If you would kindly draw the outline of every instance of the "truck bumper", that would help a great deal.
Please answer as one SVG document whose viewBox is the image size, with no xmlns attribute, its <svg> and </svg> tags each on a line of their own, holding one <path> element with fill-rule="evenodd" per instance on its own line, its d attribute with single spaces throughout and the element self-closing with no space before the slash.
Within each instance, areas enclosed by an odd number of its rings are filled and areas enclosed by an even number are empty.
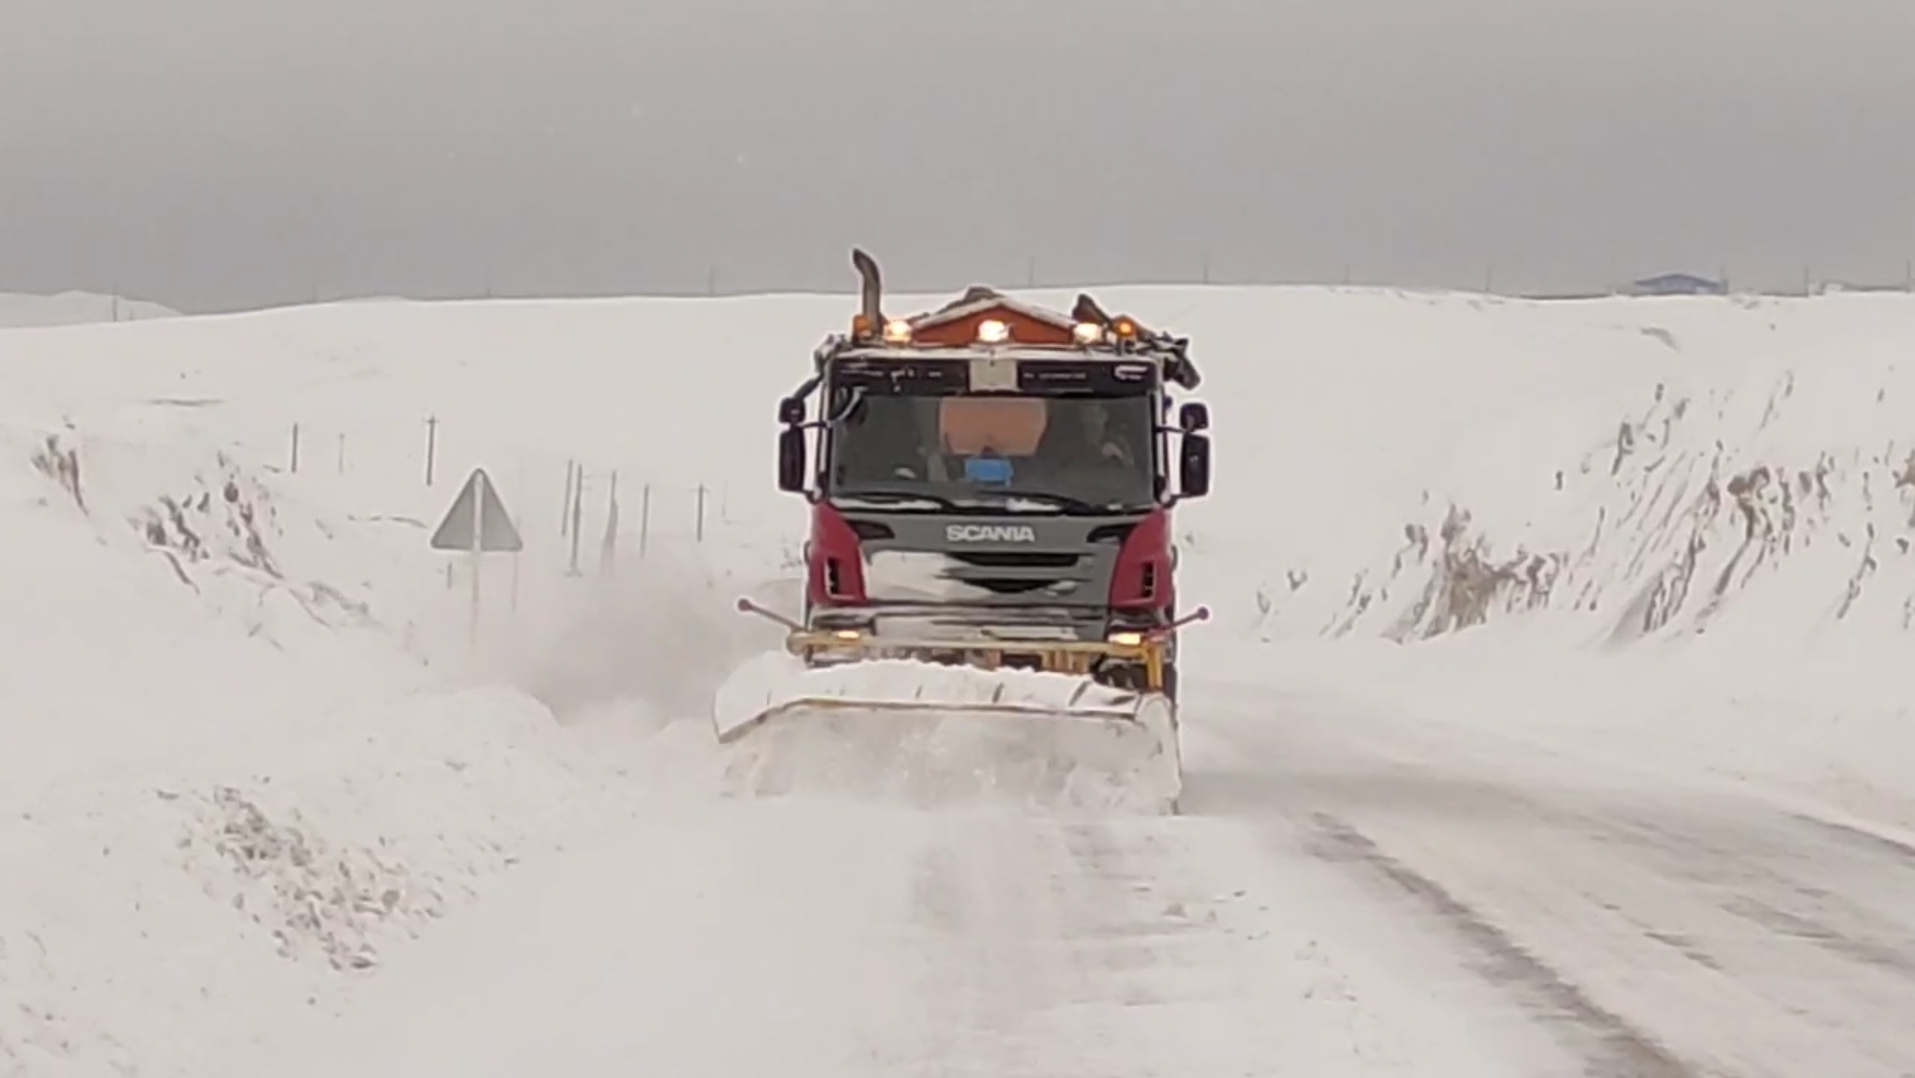
<svg viewBox="0 0 1915 1078">
<path fill-rule="evenodd" d="M 1052 608 L 936 605 L 924 606 L 817 607 L 807 611 L 807 632 L 792 637 L 791 649 L 813 665 L 833 665 L 876 658 L 905 658 L 990 668 L 1030 669 L 1086 675 L 1101 683 L 1134 690 L 1163 690 L 1167 680 L 1174 687 L 1176 632 L 1162 632 L 1168 619 L 1128 617 L 1104 608 Z"/>
</svg>

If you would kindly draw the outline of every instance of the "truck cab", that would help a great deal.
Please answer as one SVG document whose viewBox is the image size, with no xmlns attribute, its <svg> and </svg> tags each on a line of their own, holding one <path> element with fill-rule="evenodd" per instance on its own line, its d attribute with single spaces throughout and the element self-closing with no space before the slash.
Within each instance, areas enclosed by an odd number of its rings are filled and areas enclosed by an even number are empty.
<svg viewBox="0 0 1915 1078">
<path fill-rule="evenodd" d="M 1006 657 L 1005 665 L 1041 665 L 1034 642 L 1134 644 L 1147 635 L 1169 641 L 1161 681 L 1174 698 L 1177 558 L 1170 517 L 1178 500 L 1207 495 L 1210 478 L 1209 416 L 1203 403 L 1173 400 L 1173 389 L 1194 389 L 1199 381 L 1184 342 L 1106 313 L 1085 295 L 1068 315 L 1031 306 L 982 287 L 941 308 L 907 318 L 884 318 L 875 264 L 853 252 L 865 282 L 864 304 L 847 334 L 833 334 L 816 350 L 814 375 L 780 403 L 779 485 L 810 502 L 803 625 L 806 630 L 905 640 L 1023 642 L 1022 661 Z M 1106 684 L 1142 688 L 1138 662 L 1103 654 L 1085 671 Z"/>
</svg>

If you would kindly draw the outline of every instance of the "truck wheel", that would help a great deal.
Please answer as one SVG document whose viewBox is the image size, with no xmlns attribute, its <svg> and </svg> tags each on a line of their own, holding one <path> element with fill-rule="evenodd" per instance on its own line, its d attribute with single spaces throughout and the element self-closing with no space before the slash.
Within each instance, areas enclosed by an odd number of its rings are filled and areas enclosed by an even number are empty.
<svg viewBox="0 0 1915 1078">
<path fill-rule="evenodd" d="M 1177 668 L 1175 663 L 1166 663 L 1163 669 L 1163 690 L 1166 696 L 1174 705 L 1178 700 L 1178 683 Z"/>
</svg>

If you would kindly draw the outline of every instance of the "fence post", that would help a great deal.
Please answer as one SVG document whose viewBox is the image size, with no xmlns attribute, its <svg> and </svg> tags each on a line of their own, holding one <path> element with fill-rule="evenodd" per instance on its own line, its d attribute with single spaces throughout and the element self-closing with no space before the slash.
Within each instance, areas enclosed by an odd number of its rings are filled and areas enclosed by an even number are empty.
<svg viewBox="0 0 1915 1078">
<path fill-rule="evenodd" d="M 338 435 L 338 450 L 337 469 L 338 473 L 343 475 L 345 471 L 346 441 L 346 436 L 343 432 Z"/>
<path fill-rule="evenodd" d="M 561 501 L 561 520 L 559 534 L 561 538 L 567 537 L 568 531 L 568 523 L 571 512 L 575 480 L 575 461 L 568 459 L 566 463 L 566 474 L 564 491 Z"/>
<path fill-rule="evenodd" d="M 642 561 L 646 556 L 649 536 L 649 522 L 652 486 L 648 481 L 642 488 L 641 503 L 641 515 L 639 545 L 639 555 Z"/>
<path fill-rule="evenodd" d="M 697 505 L 695 527 L 695 542 L 702 543 L 704 538 L 707 489 L 704 484 L 700 483 L 697 488 Z"/>
<path fill-rule="evenodd" d="M 571 508 L 570 535 L 571 540 L 570 553 L 570 561 L 567 576 L 580 576 L 579 559 L 580 522 L 582 511 L 582 467 L 578 479 L 574 486 Z"/>
<path fill-rule="evenodd" d="M 435 416 L 429 416 L 426 422 L 428 433 L 425 461 L 425 472 L 424 479 L 426 487 L 432 487 L 434 479 L 436 452 L 436 428 L 439 422 Z"/>
<path fill-rule="evenodd" d="M 617 473 L 615 469 L 611 474 L 606 525 L 601 548 L 601 573 L 610 576 L 615 572 L 616 541 L 619 511 L 617 492 Z"/>
<path fill-rule="evenodd" d="M 296 422 L 292 424 L 291 437 L 290 470 L 293 474 L 297 474 L 299 465 L 300 429 L 300 424 Z"/>
</svg>

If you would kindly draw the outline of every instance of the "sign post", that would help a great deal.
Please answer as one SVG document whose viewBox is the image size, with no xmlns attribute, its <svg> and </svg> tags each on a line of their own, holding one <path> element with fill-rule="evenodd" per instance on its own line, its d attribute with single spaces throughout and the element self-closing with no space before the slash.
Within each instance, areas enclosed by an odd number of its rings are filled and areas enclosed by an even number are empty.
<svg viewBox="0 0 1915 1078">
<path fill-rule="evenodd" d="M 475 468 L 430 540 L 432 549 L 464 552 L 471 555 L 471 638 L 476 643 L 480 617 L 482 558 L 488 552 L 520 552 L 523 548 L 523 542 L 484 468 Z"/>
</svg>

